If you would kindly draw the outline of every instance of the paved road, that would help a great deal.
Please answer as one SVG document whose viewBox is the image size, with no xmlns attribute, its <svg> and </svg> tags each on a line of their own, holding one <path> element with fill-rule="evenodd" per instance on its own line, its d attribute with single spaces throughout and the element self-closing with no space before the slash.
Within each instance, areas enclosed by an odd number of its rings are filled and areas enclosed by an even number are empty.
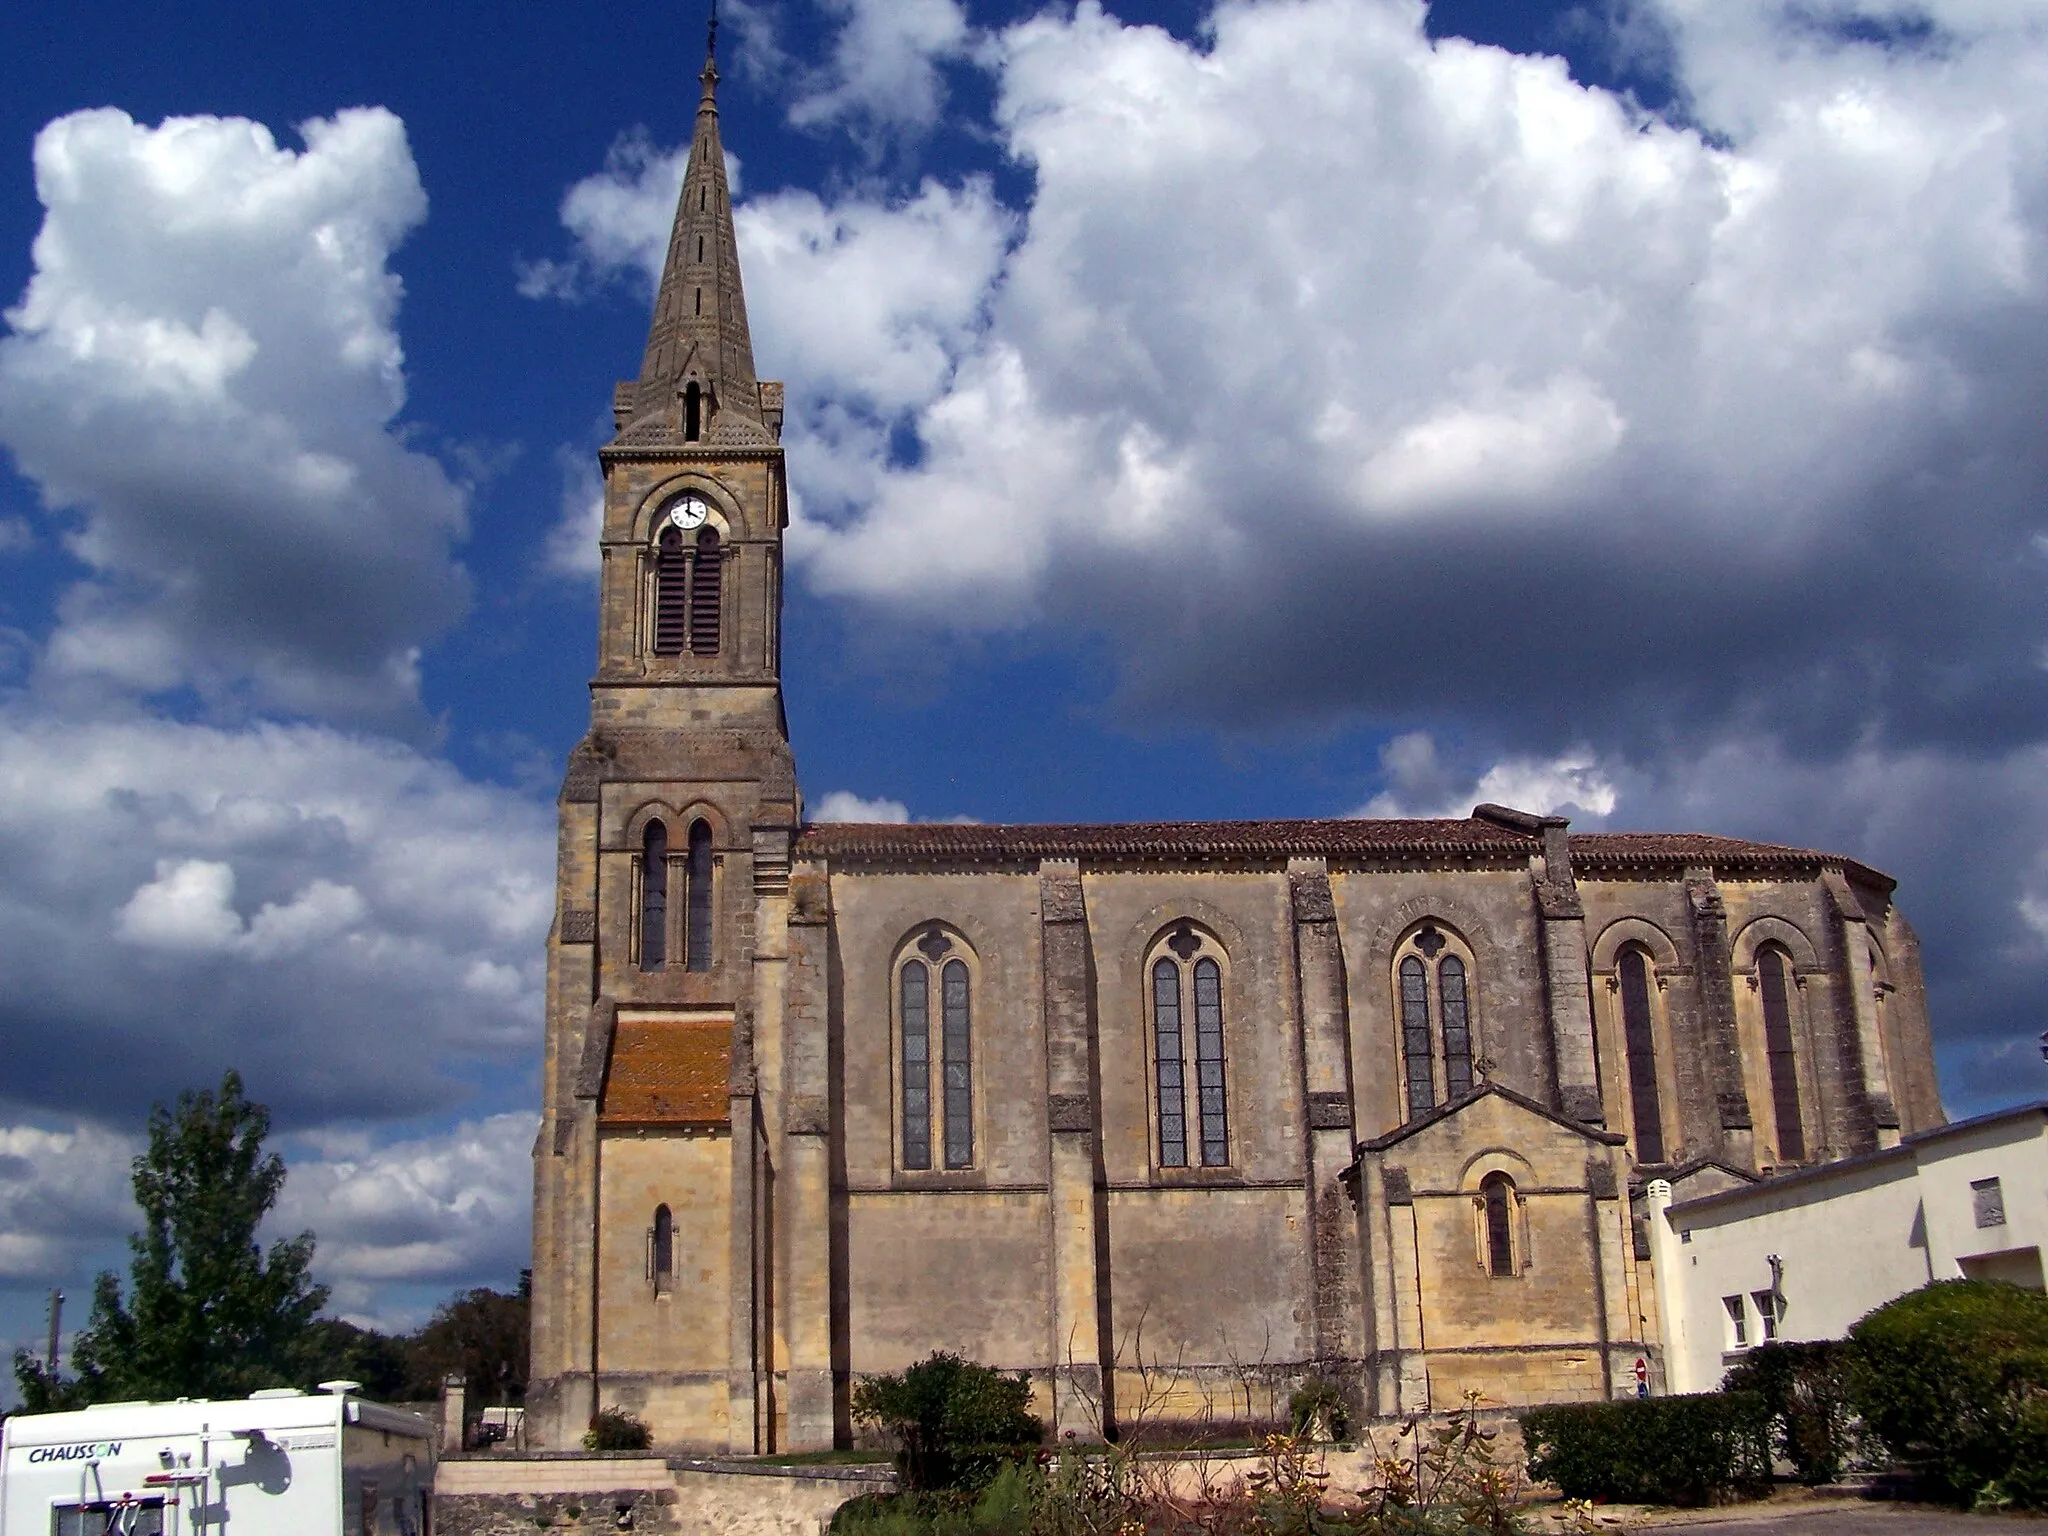
<svg viewBox="0 0 2048 1536">
<path fill-rule="evenodd" d="M 1709 1513 L 1686 1518 L 1683 1523 L 1641 1528 L 1695 1532 L 1700 1536 L 1863 1536 L 1970 1536 L 2000 1536 L 2019 1531 L 2048 1536 L 2048 1520 L 2016 1516 L 1981 1515 L 1910 1505 L 1868 1503 L 1815 1509 L 1792 1508 L 1774 1512 L 1730 1510 L 1725 1515 Z"/>
</svg>

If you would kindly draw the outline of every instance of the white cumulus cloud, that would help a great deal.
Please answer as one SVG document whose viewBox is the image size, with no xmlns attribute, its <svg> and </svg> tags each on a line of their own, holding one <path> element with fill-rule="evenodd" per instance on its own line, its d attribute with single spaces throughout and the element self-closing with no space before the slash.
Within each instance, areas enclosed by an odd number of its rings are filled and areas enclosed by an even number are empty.
<svg viewBox="0 0 2048 1536">
<path fill-rule="evenodd" d="M 45 665 L 60 674 L 103 676 L 145 691 L 190 684 L 206 695 L 314 714 L 417 725 L 417 648 L 463 613 L 468 583 L 449 551 L 466 529 L 466 492 L 395 426 L 406 395 L 396 317 L 401 291 L 388 258 L 427 207 L 401 122 L 383 109 L 355 109 L 302 125 L 303 149 L 282 147 L 263 125 L 232 118 L 171 118 L 151 128 L 107 107 L 55 119 L 36 138 L 34 166 L 44 212 L 30 281 L 0 336 L 0 439 L 39 490 L 91 575 L 67 595 Z"/>
</svg>

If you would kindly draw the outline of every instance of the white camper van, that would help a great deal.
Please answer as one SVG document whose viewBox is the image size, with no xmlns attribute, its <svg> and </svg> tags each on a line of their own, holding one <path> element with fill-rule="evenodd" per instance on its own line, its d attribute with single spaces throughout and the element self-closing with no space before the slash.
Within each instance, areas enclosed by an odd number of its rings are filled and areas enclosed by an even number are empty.
<svg viewBox="0 0 2048 1536">
<path fill-rule="evenodd" d="M 435 1433 L 424 1418 L 351 1396 L 352 1383 L 335 1382 L 317 1396 L 286 1390 L 258 1392 L 246 1400 L 109 1403 L 78 1411 L 10 1417 L 0 1429 L 0 1536 L 428 1536 Z"/>
</svg>

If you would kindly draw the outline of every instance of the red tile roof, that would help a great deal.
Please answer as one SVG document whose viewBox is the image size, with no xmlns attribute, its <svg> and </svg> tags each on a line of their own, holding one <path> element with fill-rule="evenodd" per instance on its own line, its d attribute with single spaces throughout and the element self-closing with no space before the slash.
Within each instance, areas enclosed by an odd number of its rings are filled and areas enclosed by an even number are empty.
<svg viewBox="0 0 2048 1536">
<path fill-rule="evenodd" d="M 1511 865 L 1540 850 L 1541 836 L 1475 817 L 1452 819 L 1334 819 L 1100 824 L 947 824 L 835 823 L 806 825 L 797 844 L 796 856 L 846 864 L 928 861 L 939 863 L 1029 863 L 1044 858 L 1186 861 L 1323 857 L 1343 862 L 1408 862 L 1471 858 Z M 1695 833 L 1580 833 L 1569 837 L 1575 866 L 1581 875 L 1706 865 L 1733 873 L 1743 871 L 1816 874 L 1824 864 L 1841 867 L 1855 877 L 1890 888 L 1890 879 L 1856 861 L 1816 850 Z"/>
<path fill-rule="evenodd" d="M 728 1124 L 732 1025 L 724 1021 L 621 1020 L 617 1026 L 600 1111 L 600 1122 L 607 1125 Z"/>
</svg>

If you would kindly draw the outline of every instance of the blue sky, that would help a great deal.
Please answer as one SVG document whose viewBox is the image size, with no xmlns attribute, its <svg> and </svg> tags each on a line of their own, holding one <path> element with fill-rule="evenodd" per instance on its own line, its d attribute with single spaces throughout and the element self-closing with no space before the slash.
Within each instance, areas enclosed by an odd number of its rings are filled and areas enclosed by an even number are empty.
<svg viewBox="0 0 2048 1536">
<path fill-rule="evenodd" d="M 1009 821 L 1429 813 L 1496 798 L 1597 826 L 1712 830 L 1839 849 L 1893 872 L 1924 943 L 1950 1109 L 1965 1113 L 2047 1091 L 2033 1001 L 2048 978 L 2043 406 L 2048 403 L 2048 14 L 2039 4 L 1622 0 L 1566 5 L 1307 0 L 1066 8 L 940 0 L 727 0 L 720 89 L 760 372 L 789 381 L 796 509 L 785 657 L 792 737 L 813 810 Z M 554 783 L 584 723 L 595 614 L 584 530 L 612 381 L 634 373 L 703 53 L 694 8 L 108 6 L 0 18 L 0 300 L 0 916 L 0 1325 L 30 1339 L 49 1284 L 80 1294 L 128 1227 L 124 1164 L 148 1104 L 237 1065 L 275 1111 L 295 1168 L 286 1216 L 321 1232 L 324 1272 L 350 1315 L 401 1323 L 459 1284 L 510 1283 L 522 1250 Z"/>
</svg>

